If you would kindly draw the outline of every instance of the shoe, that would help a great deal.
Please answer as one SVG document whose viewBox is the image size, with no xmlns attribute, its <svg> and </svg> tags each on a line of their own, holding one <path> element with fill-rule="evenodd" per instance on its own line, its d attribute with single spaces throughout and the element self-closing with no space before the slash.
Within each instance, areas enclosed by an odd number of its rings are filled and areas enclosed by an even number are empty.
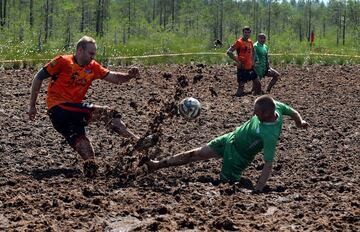
<svg viewBox="0 0 360 232">
<path fill-rule="evenodd" d="M 146 175 L 153 172 L 157 170 L 156 166 L 155 165 L 154 161 L 152 161 L 149 157 L 145 156 L 146 157 L 142 157 L 138 164 L 138 165 L 136 173 L 138 175 Z"/>
<path fill-rule="evenodd" d="M 153 146 L 158 142 L 159 138 L 160 137 L 156 134 L 152 134 L 140 139 L 139 139 L 134 148 L 136 150 L 142 150 L 147 149 Z"/>
<path fill-rule="evenodd" d="M 90 178 L 94 178 L 96 176 L 97 172 L 97 171 L 99 167 L 94 160 L 90 159 L 91 160 L 87 160 L 84 162 L 83 169 L 84 176 Z"/>
</svg>

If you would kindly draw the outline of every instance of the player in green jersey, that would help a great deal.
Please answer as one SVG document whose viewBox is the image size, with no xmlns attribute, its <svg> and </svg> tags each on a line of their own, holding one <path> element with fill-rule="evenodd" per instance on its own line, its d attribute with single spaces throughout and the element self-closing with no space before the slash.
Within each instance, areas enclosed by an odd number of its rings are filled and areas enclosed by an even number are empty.
<svg viewBox="0 0 360 232">
<path fill-rule="evenodd" d="M 279 72 L 269 66 L 268 51 L 268 46 L 265 44 L 266 40 L 266 36 L 264 33 L 260 33 L 257 38 L 257 42 L 254 43 L 255 57 L 255 70 L 260 80 L 264 78 L 265 76 L 272 77 L 272 78 L 267 87 L 266 92 L 269 94 L 272 88 L 278 80 L 280 75 Z"/>
<path fill-rule="evenodd" d="M 302 119 L 298 112 L 285 104 L 276 101 L 268 95 L 264 95 L 256 99 L 254 106 L 254 116 L 232 132 L 223 135 L 214 139 L 204 146 L 163 159 L 159 161 L 151 160 L 144 163 L 144 169 L 148 172 L 152 172 L 166 167 L 183 165 L 191 162 L 213 158 L 222 158 L 223 162 L 220 177 L 220 179 L 226 182 L 236 182 L 240 180 L 242 172 L 247 168 L 254 159 L 257 153 L 263 150 L 264 155 L 263 158 L 265 163 L 262 172 L 255 188 L 255 191 L 262 191 L 271 173 L 273 160 L 275 155 L 276 145 L 281 132 L 283 120 L 283 115 L 288 115 L 294 120 L 297 127 L 302 128 L 308 128 L 308 123 Z"/>
</svg>

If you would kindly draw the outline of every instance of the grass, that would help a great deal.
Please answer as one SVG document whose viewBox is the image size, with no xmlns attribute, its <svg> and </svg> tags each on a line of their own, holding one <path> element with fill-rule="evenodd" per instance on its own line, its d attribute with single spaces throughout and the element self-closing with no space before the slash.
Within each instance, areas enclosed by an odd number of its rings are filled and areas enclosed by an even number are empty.
<svg viewBox="0 0 360 232">
<path fill-rule="evenodd" d="M 218 64 L 231 63 L 230 59 L 225 54 L 227 47 L 233 43 L 233 41 L 224 41 L 224 48 L 214 49 L 211 44 L 207 39 L 196 37 L 180 37 L 173 33 L 163 33 L 154 33 L 151 37 L 143 38 L 132 38 L 124 44 L 120 40 L 116 44 L 108 38 L 98 38 L 98 51 L 96 59 L 103 63 L 110 65 L 118 65 L 141 64 L 145 65 L 165 63 L 190 63 L 194 62 L 212 64 Z M 357 40 L 348 38 L 348 44 L 342 45 L 336 45 L 336 41 L 334 37 L 328 38 L 317 38 L 314 49 L 310 49 L 308 41 L 299 42 L 296 38 L 289 37 L 289 33 L 284 33 L 272 36 L 268 44 L 270 48 L 270 52 L 271 60 L 274 65 L 281 64 L 294 64 L 301 65 L 320 64 L 324 65 L 339 64 L 356 64 L 360 63 L 360 46 L 356 46 Z M 7 69 L 10 68 L 23 68 L 40 66 L 58 54 L 65 54 L 72 53 L 74 49 L 73 46 L 67 50 L 62 47 L 62 41 L 57 41 L 53 40 L 39 48 L 37 41 L 31 40 L 18 43 L 9 41 L 0 44 L 0 67 Z M 156 54 L 200 53 L 202 52 L 209 52 L 217 54 L 201 54 L 155 57 L 138 57 Z"/>
</svg>

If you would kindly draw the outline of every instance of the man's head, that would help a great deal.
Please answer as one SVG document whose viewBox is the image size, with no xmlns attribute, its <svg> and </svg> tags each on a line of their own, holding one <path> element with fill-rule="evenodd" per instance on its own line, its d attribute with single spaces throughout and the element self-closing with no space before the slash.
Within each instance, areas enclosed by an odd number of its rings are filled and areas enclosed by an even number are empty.
<svg viewBox="0 0 360 232">
<path fill-rule="evenodd" d="M 243 38 L 246 39 L 248 39 L 250 37 L 251 33 L 251 28 L 249 26 L 245 26 L 242 30 L 243 34 Z"/>
<path fill-rule="evenodd" d="M 263 33 L 259 33 L 257 39 L 257 40 L 260 44 L 264 44 L 266 41 L 266 35 Z"/>
<path fill-rule="evenodd" d="M 97 50 L 96 44 L 96 40 L 91 37 L 87 36 L 83 36 L 77 43 L 76 48 L 76 56 L 77 62 L 81 65 L 86 65 L 90 63 L 94 58 L 96 54 L 96 48 Z"/>
<path fill-rule="evenodd" d="M 272 122 L 276 120 L 275 109 L 275 102 L 273 98 L 267 95 L 265 95 L 258 97 L 255 101 L 254 108 L 254 112 L 255 114 L 261 122 Z"/>
</svg>

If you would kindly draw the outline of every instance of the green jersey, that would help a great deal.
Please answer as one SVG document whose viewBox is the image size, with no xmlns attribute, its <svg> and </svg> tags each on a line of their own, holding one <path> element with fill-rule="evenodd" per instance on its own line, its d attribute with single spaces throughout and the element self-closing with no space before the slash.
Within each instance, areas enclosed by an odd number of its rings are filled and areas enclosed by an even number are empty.
<svg viewBox="0 0 360 232">
<path fill-rule="evenodd" d="M 263 77 L 266 73 L 268 66 L 268 47 L 266 44 L 262 44 L 258 42 L 256 42 L 255 44 L 254 42 L 255 58 L 255 70 L 257 74 L 259 77 Z"/>
<path fill-rule="evenodd" d="M 283 115 L 291 115 L 294 111 L 293 109 L 285 104 L 276 101 L 276 106 L 275 111 L 277 118 L 275 122 L 268 123 L 260 122 L 257 116 L 254 116 L 234 131 L 214 139 L 208 143 L 209 147 L 215 151 L 219 155 L 223 157 L 223 165 L 221 173 L 221 178 L 225 180 L 239 181 L 242 173 L 254 159 L 257 153 L 263 150 L 265 161 L 271 161 L 274 159 L 276 147 L 282 129 Z"/>
</svg>

